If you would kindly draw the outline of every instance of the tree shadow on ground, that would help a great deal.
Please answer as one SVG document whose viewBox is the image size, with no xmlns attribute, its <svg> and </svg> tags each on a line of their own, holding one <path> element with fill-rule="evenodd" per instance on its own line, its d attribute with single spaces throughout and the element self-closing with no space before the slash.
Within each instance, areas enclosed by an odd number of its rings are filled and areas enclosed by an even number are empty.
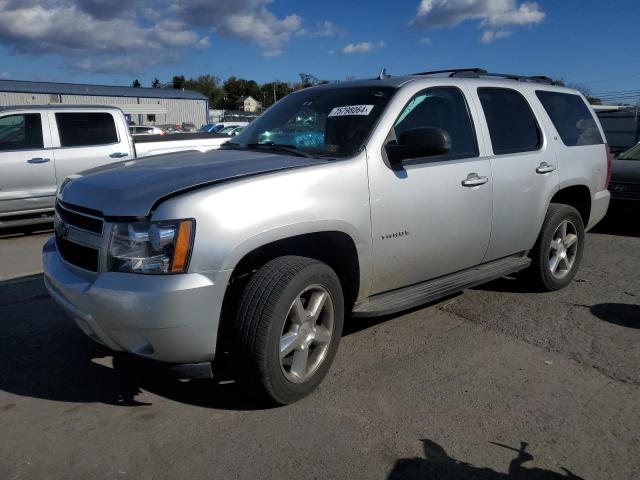
<svg viewBox="0 0 640 480">
<path fill-rule="evenodd" d="M 490 442 L 494 445 L 512 450 L 518 454 L 509 464 L 507 473 L 502 473 L 487 467 L 477 467 L 471 464 L 450 457 L 444 449 L 434 441 L 422 439 L 424 458 L 418 458 L 398 459 L 388 477 L 388 480 L 463 480 L 467 479 L 480 480 L 585 480 L 565 468 L 560 468 L 565 473 L 558 473 L 550 470 L 532 467 L 526 468 L 524 464 L 533 460 L 534 456 L 526 451 L 527 443 L 521 441 L 519 449 L 498 443 Z"/>
<path fill-rule="evenodd" d="M 593 315 L 600 319 L 613 324 L 629 328 L 640 329 L 640 305 L 617 303 L 602 303 L 590 307 L 590 310 Z"/>
</svg>

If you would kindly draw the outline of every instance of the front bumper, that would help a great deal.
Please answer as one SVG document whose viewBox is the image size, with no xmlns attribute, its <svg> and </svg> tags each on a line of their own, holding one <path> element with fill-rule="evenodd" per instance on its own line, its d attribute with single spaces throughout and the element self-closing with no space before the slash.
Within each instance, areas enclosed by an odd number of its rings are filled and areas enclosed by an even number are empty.
<svg viewBox="0 0 640 480">
<path fill-rule="evenodd" d="M 214 360 L 220 313 L 226 287 L 231 271 L 169 275 L 147 275 L 107 272 L 90 275 L 66 263 L 58 254 L 53 237 L 43 246 L 43 263 L 45 284 L 51 296 L 87 335 L 115 351 L 123 351 L 155 360 L 174 363 L 193 363 Z"/>
</svg>

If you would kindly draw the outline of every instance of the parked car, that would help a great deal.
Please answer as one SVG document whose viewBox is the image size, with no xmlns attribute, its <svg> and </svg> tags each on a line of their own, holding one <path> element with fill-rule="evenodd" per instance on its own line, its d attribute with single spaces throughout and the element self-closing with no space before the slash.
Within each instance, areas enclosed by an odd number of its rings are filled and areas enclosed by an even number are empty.
<svg viewBox="0 0 640 480">
<path fill-rule="evenodd" d="M 576 90 L 560 87 L 542 78 L 490 75 L 480 70 L 460 70 L 443 77 L 433 72 L 311 87 L 286 96 L 215 153 L 181 153 L 92 169 L 72 178 L 59 189 L 55 235 L 43 248 L 44 278 L 50 294 L 86 334 L 109 348 L 172 364 L 186 376 L 208 376 L 215 358 L 224 351 L 274 403 L 288 404 L 310 393 L 327 374 L 338 347 L 345 318 L 389 315 L 526 268 L 539 289 L 550 291 L 567 286 L 580 266 L 587 231 L 603 217 L 609 205 L 608 177 L 611 162 L 600 125 L 584 97 Z M 302 132 L 296 118 L 313 118 Z M 286 135 L 286 144 L 274 139 L 270 132 Z"/>
<path fill-rule="evenodd" d="M 206 135 L 196 138 L 169 136 L 163 138 L 146 135 L 131 137 L 124 115 L 119 109 L 111 107 L 86 107 L 70 105 L 30 106 L 0 108 L 0 228 L 52 221 L 56 188 L 68 176 L 79 171 L 109 163 L 114 163 L 157 154 L 188 150 L 207 150 L 218 148 L 226 139 L 211 138 Z"/>
<path fill-rule="evenodd" d="M 184 132 L 188 132 L 192 133 L 198 131 L 198 129 L 194 123 L 187 122 L 183 122 L 181 125 L 181 130 Z"/>
<path fill-rule="evenodd" d="M 245 127 L 243 126 L 231 126 L 227 127 L 224 127 L 220 130 L 216 132 L 217 134 L 230 136 L 234 136 L 240 133 Z"/>
<path fill-rule="evenodd" d="M 129 130 L 132 136 L 149 135 L 164 135 L 167 133 L 158 127 L 152 126 L 129 126 Z"/>
<path fill-rule="evenodd" d="M 205 133 L 216 133 L 223 128 L 224 128 L 222 124 L 206 124 L 201 127 L 200 132 Z"/>
<path fill-rule="evenodd" d="M 609 188 L 613 200 L 632 201 L 636 201 L 640 200 L 640 142 L 633 147 L 613 160 L 611 181 Z"/>
<path fill-rule="evenodd" d="M 168 134 L 179 133 L 183 132 L 180 125 L 170 124 L 159 124 L 161 125 L 157 125 L 157 127 L 163 130 L 163 131 Z"/>
</svg>

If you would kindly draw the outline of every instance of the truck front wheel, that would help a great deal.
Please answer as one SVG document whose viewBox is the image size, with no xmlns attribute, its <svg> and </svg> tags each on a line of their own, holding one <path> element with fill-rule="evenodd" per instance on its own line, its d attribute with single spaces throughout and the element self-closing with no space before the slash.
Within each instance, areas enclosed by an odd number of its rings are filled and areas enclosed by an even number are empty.
<svg viewBox="0 0 640 480">
<path fill-rule="evenodd" d="M 327 373 L 335 356 L 342 332 L 344 317 L 344 301 L 340 282 L 334 271 L 327 265 L 314 259 L 295 256 L 282 256 L 268 262 L 255 273 L 246 286 L 241 296 L 234 325 L 234 335 L 238 352 L 255 383 L 277 404 L 289 404 L 302 398 L 315 389 Z"/>
</svg>

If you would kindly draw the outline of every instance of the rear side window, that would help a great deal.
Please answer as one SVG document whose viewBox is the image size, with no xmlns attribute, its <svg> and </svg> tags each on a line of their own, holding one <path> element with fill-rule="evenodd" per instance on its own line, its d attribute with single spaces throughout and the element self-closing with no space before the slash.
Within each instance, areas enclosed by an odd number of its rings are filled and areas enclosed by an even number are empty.
<svg viewBox="0 0 640 480">
<path fill-rule="evenodd" d="M 563 142 L 567 146 L 574 146 L 602 144 L 603 140 L 593 116 L 581 97 L 574 94 L 570 94 L 546 91 L 536 91 L 537 96 L 551 119 Z"/>
<path fill-rule="evenodd" d="M 406 130 L 422 127 L 434 127 L 439 128 L 447 132 L 451 139 L 451 148 L 445 157 L 450 158 L 458 158 L 473 157 L 478 155 L 474 128 L 465 99 L 461 91 L 455 87 L 436 87 L 426 89 L 418 93 L 409 101 L 396 121 L 394 128 L 394 132 L 397 139 Z M 440 155 L 432 158 L 440 160 Z"/>
<path fill-rule="evenodd" d="M 44 148 L 43 140 L 41 116 L 38 112 L 31 114 L 24 114 L 8 115 L 0 118 L 0 151 L 32 150 Z"/>
<path fill-rule="evenodd" d="M 108 113 L 73 112 L 75 113 L 55 113 L 62 148 L 63 147 L 73 147 L 103 145 L 117 143 L 118 139 L 117 133 L 113 116 Z"/>
<path fill-rule="evenodd" d="M 542 144 L 542 134 L 527 100 L 516 90 L 503 88 L 484 87 L 477 90 L 487 122 L 491 139 L 494 155 L 538 150 Z"/>
</svg>

